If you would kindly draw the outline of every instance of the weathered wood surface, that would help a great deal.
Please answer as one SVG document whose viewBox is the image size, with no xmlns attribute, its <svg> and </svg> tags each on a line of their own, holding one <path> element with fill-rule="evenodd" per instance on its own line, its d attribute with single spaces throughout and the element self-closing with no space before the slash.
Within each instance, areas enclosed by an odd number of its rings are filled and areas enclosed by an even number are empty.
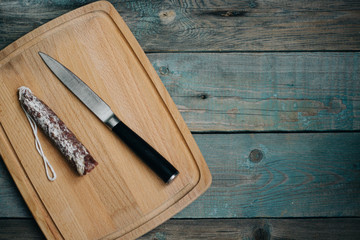
<svg viewBox="0 0 360 240">
<path fill-rule="evenodd" d="M 0 238 L 4 240 L 5 239 L 29 240 L 40 239 L 46 239 L 41 231 L 39 227 L 34 219 L 26 219 L 22 218 L 18 219 L 5 219 L 0 218 Z"/>
<path fill-rule="evenodd" d="M 348 1 L 333 1 L 329 0 L 313 1 L 291 1 L 239 0 L 173 1 L 126 1 L 118 1 L 112 0 L 112 2 L 131 29 L 145 51 L 268 51 L 321 50 L 360 50 L 360 2 L 356 0 Z M 26 33 L 60 15 L 92 1 L 55 0 L 51 1 L 27 0 L 8 0 L 0 2 L 0 49 L 4 47 Z"/>
<path fill-rule="evenodd" d="M 242 218 L 265 217 L 352 217 L 360 215 L 360 164 L 359 160 L 360 150 L 360 133 L 321 133 L 279 134 L 266 133 L 262 134 L 196 134 L 195 138 L 213 175 L 213 183 L 209 190 L 197 200 L 174 217 L 178 218 Z M 29 217 L 29 213 L 20 198 L 17 190 L 10 180 L 3 164 L 1 164 L 0 179 L 0 217 Z M 260 154 L 249 156 L 253 149 L 261 150 Z"/>
<path fill-rule="evenodd" d="M 229 240 L 248 239 L 260 240 L 279 239 L 315 239 L 320 240 L 337 239 L 342 240 L 347 239 L 351 240 L 360 238 L 360 218 L 319 218 L 317 219 L 171 219 L 138 239 L 141 240 L 156 240 L 201 239 L 225 239 Z M 33 219 L 0 219 L 0 236 L 4 239 L 32 240 L 35 239 L 44 239 L 43 235 Z"/>
<path fill-rule="evenodd" d="M 4 163 L 2 158 L 0 156 L 0 217 L 30 217 L 31 214 L 26 205 L 22 197 L 8 171 Z"/>
<path fill-rule="evenodd" d="M 259 240 L 282 239 L 315 239 L 320 240 L 337 239 L 341 240 L 346 239 L 360 239 L 360 230 L 358 227 L 360 224 L 360 218 L 351 218 L 337 219 L 330 218 L 326 219 L 320 218 L 318 219 L 229 219 L 172 219 L 145 235 L 140 239 L 144 240 L 149 239 L 175 240 L 182 239 L 222 239 L 232 240 L 247 239 Z"/>
<path fill-rule="evenodd" d="M 214 239 L 359 239 L 360 192 L 359 127 L 359 98 L 360 2 L 355 0 L 285 1 L 243 0 L 185 1 L 121 1 L 111 0 L 147 54 L 192 131 L 204 134 L 196 134 L 195 138 L 201 149 L 213 175 L 213 184 L 208 192 L 171 220 L 145 235 L 143 239 L 197 239 L 201 238 Z M 0 49 L 37 27 L 71 10 L 94 1 L 82 0 L 55 0 L 51 1 L 29 0 L 0 0 Z M 30 214 L 0 158 L 0 239 L 24 237 L 28 239 L 43 237 Z M 262 133 L 264 131 L 306 132 L 311 131 L 347 131 L 345 133 Z M 262 150 L 251 155 L 254 162 L 249 160 L 250 152 L 255 149 Z M 260 133 L 250 134 L 242 131 L 255 131 Z M 304 219 L 291 217 L 316 217 Z"/>
<path fill-rule="evenodd" d="M 360 130 L 360 56 L 359 52 L 347 53 L 319 52 L 321 53 L 187 53 L 147 54 L 191 130 L 196 131 L 303 131 Z"/>
</svg>

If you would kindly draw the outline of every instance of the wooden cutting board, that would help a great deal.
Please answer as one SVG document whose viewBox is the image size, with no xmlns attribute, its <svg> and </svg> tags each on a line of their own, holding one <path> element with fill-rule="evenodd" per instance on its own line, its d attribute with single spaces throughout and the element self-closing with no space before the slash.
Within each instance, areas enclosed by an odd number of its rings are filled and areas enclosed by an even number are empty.
<svg viewBox="0 0 360 240">
<path fill-rule="evenodd" d="M 93 3 L 68 13 L 40 27 L 16 41 L 0 52 L 0 154 L 33 215 L 46 237 L 50 239 L 91 239 L 136 238 L 160 224 L 178 212 L 193 201 L 207 189 L 211 182 L 211 175 L 199 149 L 175 105 L 149 61 L 134 37 L 111 3 L 101 1 Z M 61 62 L 88 84 L 100 97 L 108 103 L 117 116 L 156 149 L 178 169 L 180 173 L 171 184 L 165 184 L 119 139 L 101 122 L 51 73 L 38 54 L 40 50 Z M 57 114 L 89 150 L 99 164 L 89 175 L 81 177 L 68 165 L 60 153 L 41 132 L 38 133 L 45 153 L 57 174 L 57 179 L 53 183 L 47 180 L 42 160 L 35 148 L 34 137 L 27 119 L 19 104 L 17 90 L 21 86 L 27 86 Z"/>
</svg>

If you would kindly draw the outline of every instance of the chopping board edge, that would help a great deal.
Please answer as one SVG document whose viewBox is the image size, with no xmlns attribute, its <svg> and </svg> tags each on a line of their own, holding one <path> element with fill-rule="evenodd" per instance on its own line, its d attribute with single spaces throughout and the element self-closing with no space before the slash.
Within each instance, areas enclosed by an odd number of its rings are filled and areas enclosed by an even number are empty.
<svg viewBox="0 0 360 240">
<path fill-rule="evenodd" d="M 55 28 L 64 23 L 71 20 L 79 17 L 82 15 L 95 11 L 103 11 L 107 13 L 112 16 L 115 15 L 111 12 L 115 9 L 110 2 L 106 1 L 97 1 L 78 8 L 59 16 L 52 20 L 36 28 L 13 42 L 8 45 L 0 51 L 0 66 L 7 62 L 7 59 L 10 59 L 23 49 L 25 47 L 24 45 L 28 44 L 43 34 L 47 32 L 53 28 Z"/>
</svg>

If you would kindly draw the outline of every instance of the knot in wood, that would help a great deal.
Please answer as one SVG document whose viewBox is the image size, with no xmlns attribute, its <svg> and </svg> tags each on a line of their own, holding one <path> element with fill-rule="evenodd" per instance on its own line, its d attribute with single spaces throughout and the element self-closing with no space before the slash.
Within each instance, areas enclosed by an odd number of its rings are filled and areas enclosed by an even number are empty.
<svg viewBox="0 0 360 240">
<path fill-rule="evenodd" d="M 259 162 L 263 159 L 264 155 L 262 151 L 258 149 L 254 149 L 250 152 L 249 157 L 250 161 L 255 162 L 253 163 L 257 163 Z"/>
<path fill-rule="evenodd" d="M 251 8 L 256 8 L 257 6 L 257 4 L 255 0 L 251 0 L 248 2 L 248 6 Z"/>
<path fill-rule="evenodd" d="M 198 96 L 202 99 L 207 99 L 208 97 L 209 96 L 205 93 L 203 93 Z"/>
<path fill-rule="evenodd" d="M 161 66 L 159 69 L 160 74 L 163 75 L 168 75 L 169 73 L 169 68 L 165 66 Z"/>
<path fill-rule="evenodd" d="M 175 19 L 176 15 L 176 14 L 174 10 L 164 10 L 159 13 L 159 17 L 162 23 L 164 24 L 168 24 L 170 23 Z"/>
<path fill-rule="evenodd" d="M 263 228 L 258 228 L 253 232 L 253 236 L 255 240 L 270 240 L 271 238 L 270 232 L 267 230 Z"/>
</svg>

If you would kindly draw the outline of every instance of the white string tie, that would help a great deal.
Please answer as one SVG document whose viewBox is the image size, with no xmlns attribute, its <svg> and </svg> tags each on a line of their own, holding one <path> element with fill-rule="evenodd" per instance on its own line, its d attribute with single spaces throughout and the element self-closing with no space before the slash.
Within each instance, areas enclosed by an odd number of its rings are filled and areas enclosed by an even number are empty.
<svg viewBox="0 0 360 240">
<path fill-rule="evenodd" d="M 37 126 L 35 121 L 24 108 L 21 103 L 21 106 L 26 115 L 32 129 L 35 139 L 35 145 L 37 150 L 39 154 L 42 158 L 43 159 L 47 177 L 50 181 L 54 181 L 56 178 L 57 177 L 55 172 L 53 168 L 47 158 L 44 153 L 39 139 L 37 133 Z M 23 86 L 18 89 L 19 91 L 19 98 L 20 102 L 22 100 L 21 98 L 26 89 L 27 90 L 31 92 L 32 91 L 28 88 Z M 51 177 L 48 169 L 50 169 L 52 177 Z"/>
</svg>

